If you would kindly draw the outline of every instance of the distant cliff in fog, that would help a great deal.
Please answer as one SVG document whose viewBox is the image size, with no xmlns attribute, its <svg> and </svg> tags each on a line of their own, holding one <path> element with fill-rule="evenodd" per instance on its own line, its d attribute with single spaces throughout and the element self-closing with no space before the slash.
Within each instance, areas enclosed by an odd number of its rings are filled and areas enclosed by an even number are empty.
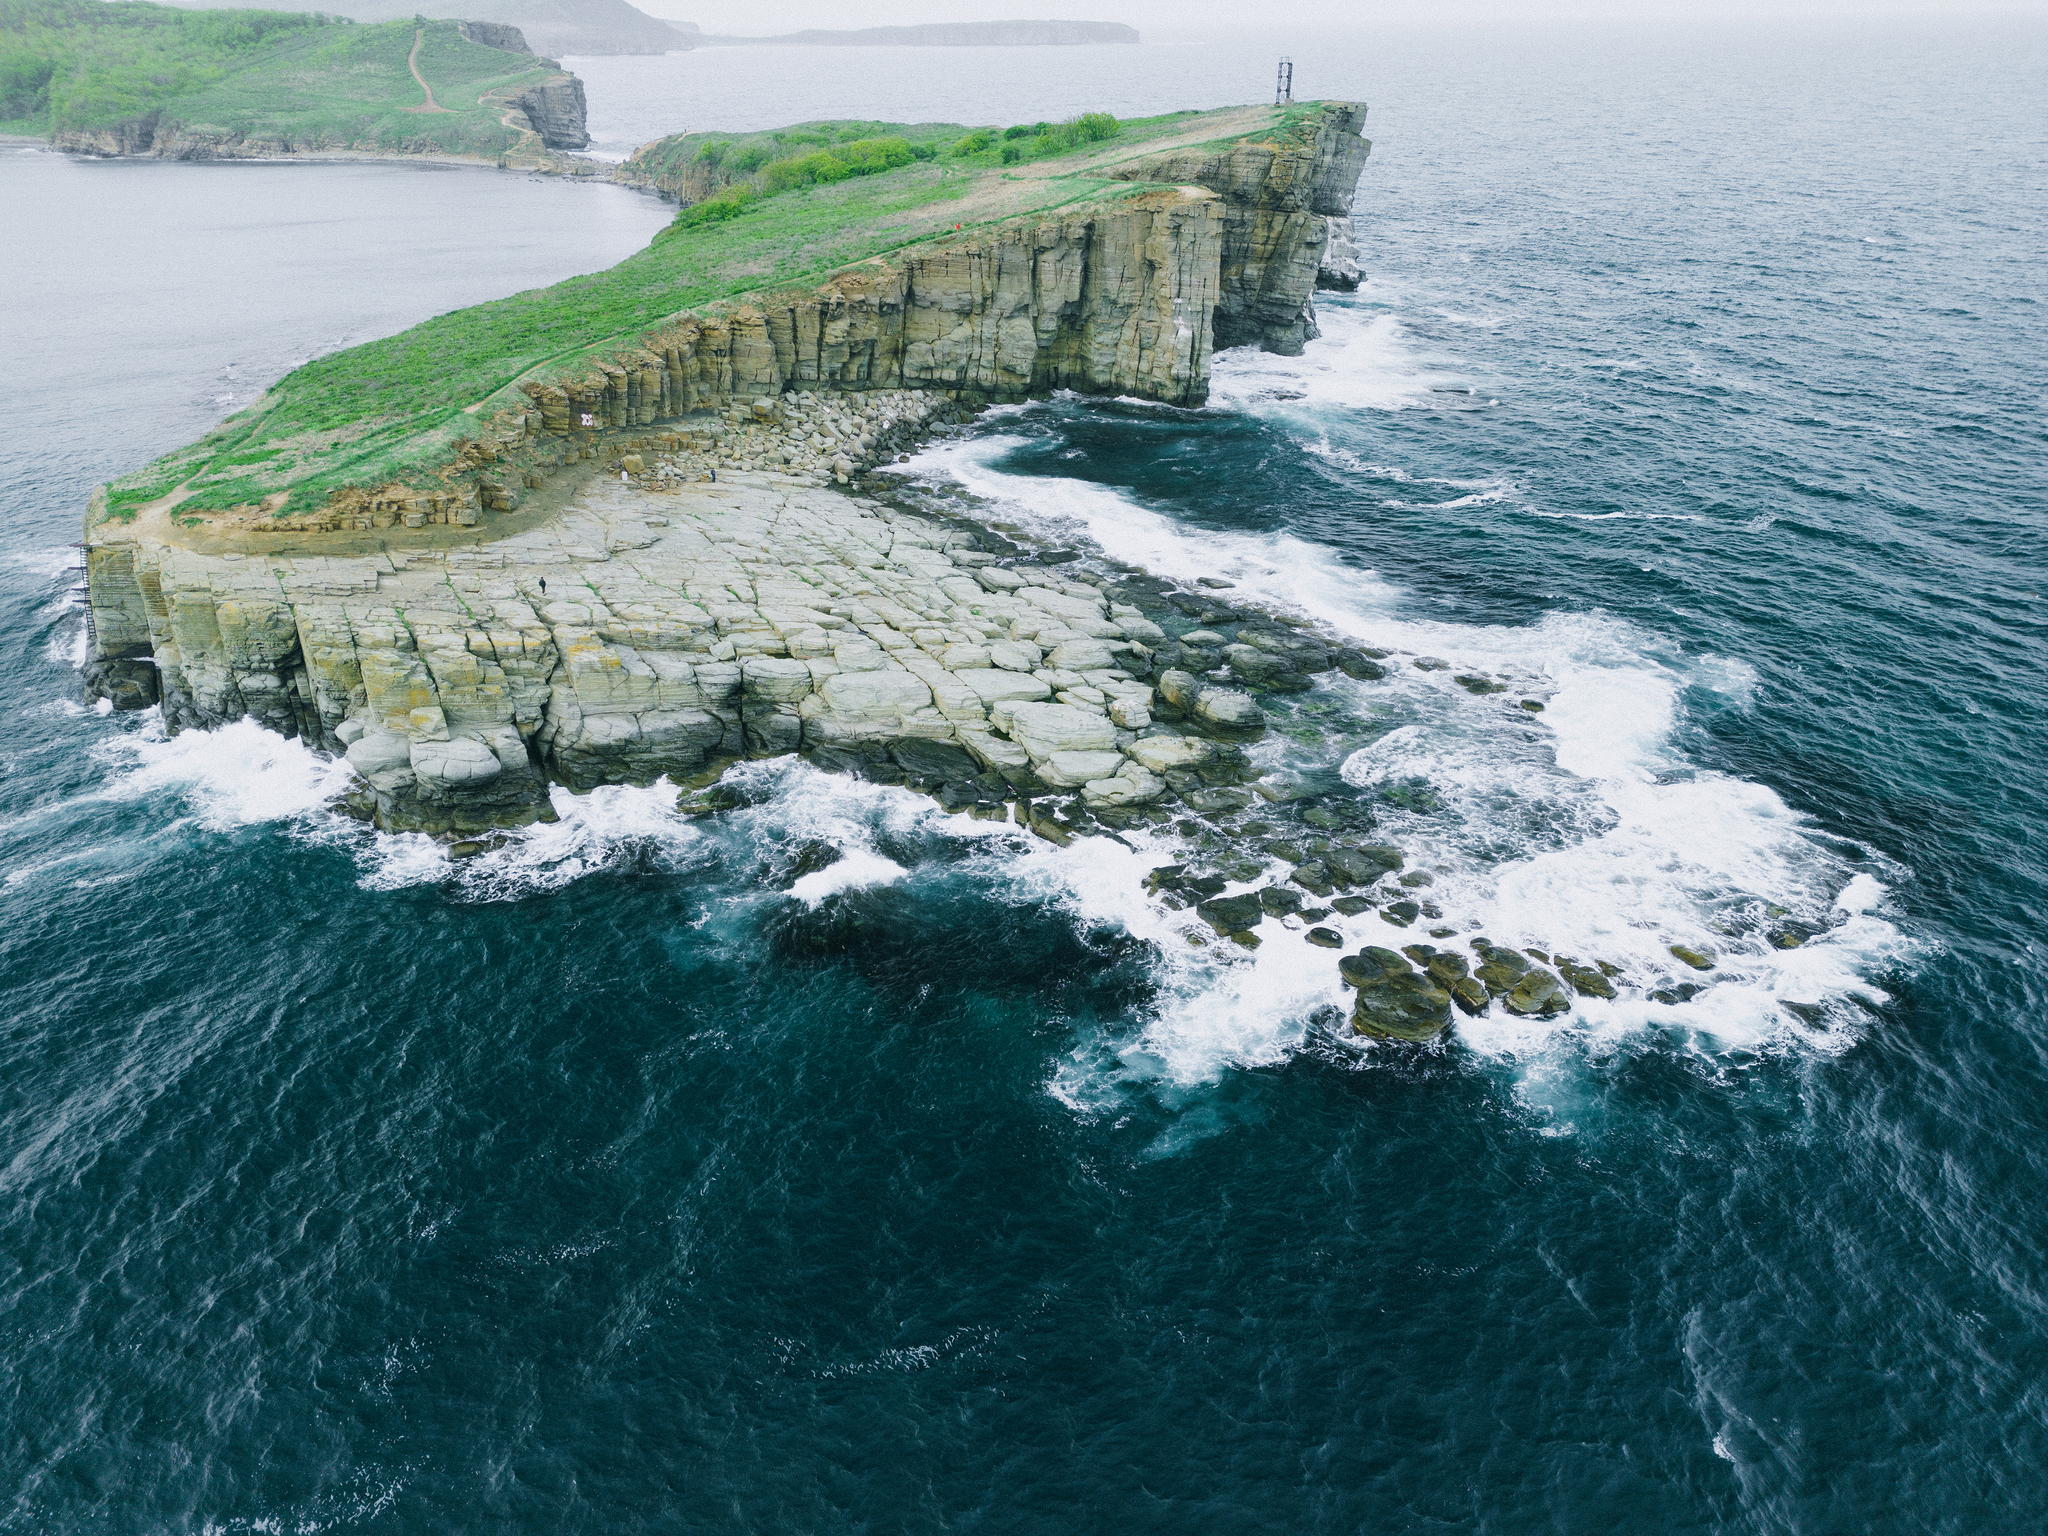
<svg viewBox="0 0 2048 1536">
<path fill-rule="evenodd" d="M 812 30 L 773 36 L 703 36 L 697 40 L 704 46 L 775 45 L 810 46 L 1030 46 L 1100 44 L 1138 44 L 1141 39 L 1136 29 L 1117 23 L 1070 20 L 1014 20 L 987 22 L 937 23 L 838 31 Z"/>
</svg>

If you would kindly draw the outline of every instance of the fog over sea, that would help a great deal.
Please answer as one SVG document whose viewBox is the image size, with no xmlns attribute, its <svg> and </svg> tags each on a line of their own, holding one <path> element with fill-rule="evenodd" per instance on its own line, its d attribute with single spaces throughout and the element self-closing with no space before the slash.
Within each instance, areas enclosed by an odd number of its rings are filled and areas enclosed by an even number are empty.
<svg viewBox="0 0 2048 1536">
<path fill-rule="evenodd" d="M 1469 1532 L 1966 1533 L 2031 1529 L 2048 1503 L 2048 792 L 2048 564 L 2047 23 L 1985 19 L 1426 32 L 1078 50 L 757 50 L 582 60 L 596 150 L 618 156 L 659 133 L 840 117 L 1008 122 L 1258 101 L 1290 52 L 1299 95 L 1371 102 L 1357 230 L 1369 282 L 1317 301 L 1324 335 L 1300 358 L 1223 354 L 1205 410 L 1067 398 L 1001 409 L 899 471 L 930 495 L 965 489 L 1015 526 L 1187 581 L 1209 573 L 1362 641 L 1529 680 L 1549 708 L 1512 728 L 1437 672 L 1323 686 L 1282 709 L 1259 760 L 1350 786 L 1437 893 L 1499 941 L 1594 952 L 1648 975 L 1674 933 L 1723 949 L 1715 983 L 1686 1004 L 1584 1002 L 1568 1021 L 1463 1020 L 1439 1049 L 1374 1048 L 1349 1035 L 1331 954 L 1275 941 L 1241 964 L 1189 946 L 1138 885 L 1156 855 L 1093 838 L 1064 851 L 794 763 L 748 765 L 749 807 L 691 824 L 661 788 L 557 795 L 562 820 L 457 866 L 425 839 L 371 834 L 331 809 L 346 770 L 249 724 L 184 735 L 80 704 L 79 518 L 92 485 L 190 439 L 307 356 L 623 258 L 671 211 L 624 189 L 417 166 L 96 164 L 0 145 L 12 282 L 0 326 L 0 694 L 0 1532 Z M 804 838 L 845 854 L 797 897 L 760 872 Z M 1818 930 L 1795 950 L 1752 937 L 1774 907 Z M 1393 934 L 1367 913 L 1349 947 Z"/>
</svg>

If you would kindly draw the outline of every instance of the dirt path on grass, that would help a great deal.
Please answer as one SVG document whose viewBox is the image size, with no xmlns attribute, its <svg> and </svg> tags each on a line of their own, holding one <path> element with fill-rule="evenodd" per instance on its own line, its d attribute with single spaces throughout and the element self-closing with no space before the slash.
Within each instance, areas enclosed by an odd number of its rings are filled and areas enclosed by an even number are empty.
<svg viewBox="0 0 2048 1536">
<path fill-rule="evenodd" d="M 417 63 L 417 56 L 423 41 L 424 29 L 418 28 L 408 58 L 408 68 L 425 94 L 425 104 L 401 110 L 414 113 L 450 112 L 454 110 L 440 106 L 436 101 L 431 87 L 419 70 Z"/>
</svg>

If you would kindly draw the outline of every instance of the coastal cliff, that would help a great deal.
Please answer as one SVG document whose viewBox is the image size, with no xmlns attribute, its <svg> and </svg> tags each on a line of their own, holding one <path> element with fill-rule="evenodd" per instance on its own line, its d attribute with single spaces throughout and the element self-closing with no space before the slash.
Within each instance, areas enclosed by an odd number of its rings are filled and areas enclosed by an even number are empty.
<svg viewBox="0 0 2048 1536">
<path fill-rule="evenodd" d="M 1200 185 L 1217 193 L 1223 208 L 1215 345 L 1221 349 L 1253 344 L 1275 353 L 1296 356 L 1316 333 L 1310 299 L 1330 238 L 1330 220 L 1347 221 L 1370 147 L 1360 135 L 1366 111 L 1362 103 L 1330 105 L 1315 133 L 1177 151 L 1117 168 L 1113 173 L 1123 179 Z"/>
<path fill-rule="evenodd" d="M 760 751 L 865 752 L 901 765 L 899 738 L 985 796 L 1122 779 L 1096 800 L 1145 804 L 1160 765 L 1118 756 L 1155 709 L 1184 714 L 1224 741 L 1261 729 L 1250 698 L 1161 680 L 1147 645 L 1163 633 L 1139 612 L 987 571 L 977 536 L 849 508 L 834 490 L 984 403 L 1068 390 L 1200 405 L 1218 333 L 1272 336 L 1285 346 L 1312 329 L 1311 300 L 1327 209 L 1348 208 L 1363 152 L 1358 109 L 1340 104 L 1267 120 L 1239 140 L 1092 165 L 1091 196 L 863 260 L 808 283 L 689 310 L 563 368 L 529 370 L 431 475 L 331 493 L 307 511 L 214 505 L 192 479 L 124 515 L 104 490 L 87 518 L 88 578 L 95 634 L 89 688 L 125 707 L 160 701 L 174 730 L 251 716 L 357 761 L 379 824 L 456 834 L 547 814 L 546 787 L 689 774 L 712 757 Z M 840 655 L 848 618 L 803 591 L 830 565 L 841 597 L 873 587 L 875 666 Z M 727 511 L 758 519 L 772 503 L 787 518 L 737 586 Z M 1017 738 L 991 711 L 1018 701 L 1100 714 L 1101 726 L 1047 715 L 1039 735 Z M 1245 678 L 1287 670 L 1285 640 L 1236 662 Z M 688 538 L 636 488 L 690 501 Z M 917 578 L 901 590 L 861 553 L 877 547 Z M 991 198 L 1065 191 L 1001 179 L 987 184 Z M 912 682 L 832 681 L 844 673 L 905 672 Z"/>
</svg>

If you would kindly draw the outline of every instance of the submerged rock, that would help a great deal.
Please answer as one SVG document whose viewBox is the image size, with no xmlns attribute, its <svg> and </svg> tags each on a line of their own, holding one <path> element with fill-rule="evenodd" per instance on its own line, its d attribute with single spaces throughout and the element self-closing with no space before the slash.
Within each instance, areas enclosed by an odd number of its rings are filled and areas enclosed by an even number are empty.
<svg viewBox="0 0 2048 1536">
<path fill-rule="evenodd" d="M 1258 894 L 1245 894 L 1232 897 L 1221 897 L 1202 902 L 1196 908 L 1196 914 L 1223 936 L 1246 931 L 1257 925 L 1266 913 Z"/>
<path fill-rule="evenodd" d="M 1710 951 L 1695 948 L 1681 944 L 1673 944 L 1668 947 L 1669 953 L 1686 965 L 1698 971 L 1712 971 L 1717 963 L 1717 957 Z"/>
</svg>

